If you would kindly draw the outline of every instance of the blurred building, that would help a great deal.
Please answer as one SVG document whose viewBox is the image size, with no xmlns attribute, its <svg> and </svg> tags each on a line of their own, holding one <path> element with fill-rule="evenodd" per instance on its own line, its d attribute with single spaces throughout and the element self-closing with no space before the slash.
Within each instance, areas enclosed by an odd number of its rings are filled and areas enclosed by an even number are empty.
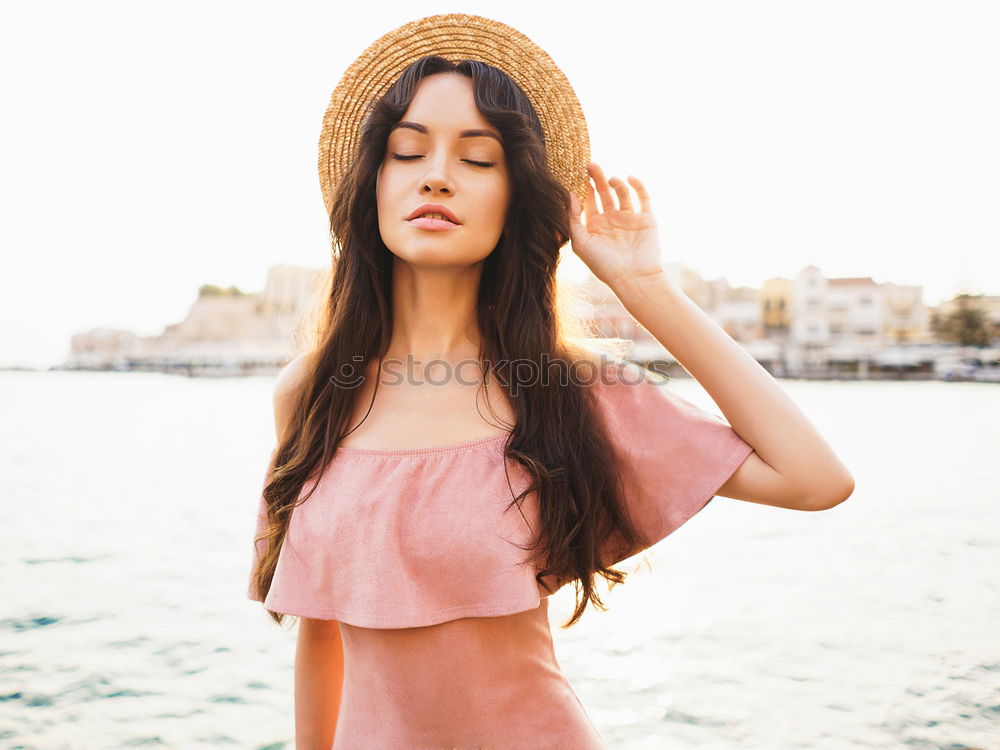
<svg viewBox="0 0 1000 750">
<path fill-rule="evenodd" d="M 927 343 L 933 339 L 930 327 L 930 309 L 922 302 L 923 288 L 918 285 L 899 285 L 887 282 L 880 285 L 884 308 L 883 332 L 887 341 L 897 343 Z"/>
<path fill-rule="evenodd" d="M 236 372 L 272 371 L 295 356 L 293 334 L 296 325 L 317 301 L 314 294 L 323 274 L 319 269 L 282 265 L 269 268 L 264 290 L 253 293 L 243 292 L 235 287 L 223 288 L 208 285 L 202 286 L 183 320 L 169 325 L 158 336 L 140 337 L 126 331 L 98 329 L 72 336 L 70 357 L 61 367 L 68 369 L 170 370 Z"/>
<path fill-rule="evenodd" d="M 794 294 L 794 286 L 791 280 L 779 277 L 775 277 L 765 281 L 757 295 L 757 301 L 761 311 L 762 335 L 769 338 L 787 339 L 791 332 L 792 308 L 792 302 Z"/>
<path fill-rule="evenodd" d="M 900 344 L 916 344 L 932 342 L 928 308 L 922 302 L 922 286 L 879 283 L 869 277 L 827 278 L 815 264 L 804 267 L 790 279 L 775 277 L 767 280 L 759 289 L 730 286 L 724 278 L 708 281 L 683 264 L 666 265 L 667 274 L 697 305 L 760 362 L 774 372 L 817 373 L 834 369 L 838 372 L 864 372 L 866 361 L 885 348 Z M 606 286 L 592 278 L 583 285 L 594 301 L 587 312 L 603 335 L 634 340 L 633 359 L 645 361 L 673 361 L 669 353 L 646 331 L 629 314 Z"/>
<path fill-rule="evenodd" d="M 922 302 L 922 286 L 877 282 L 870 277 L 827 278 L 815 264 L 802 268 L 790 278 L 772 277 L 758 288 L 731 286 L 725 278 L 708 280 L 681 262 L 665 264 L 666 275 L 707 315 L 768 370 L 778 375 L 869 375 L 870 368 L 927 371 L 940 352 L 931 350 L 930 312 Z M 252 293 L 204 285 L 182 321 L 166 326 L 160 335 L 146 337 L 103 328 L 72 336 L 71 356 L 64 367 L 95 369 L 138 369 L 233 372 L 273 371 L 297 354 L 293 335 L 319 301 L 318 286 L 326 277 L 321 269 L 279 265 L 269 269 L 263 290 Z M 668 372 L 682 372 L 672 355 L 634 319 L 606 285 L 591 276 L 579 285 L 564 281 L 573 313 L 586 321 L 593 335 L 622 340 L 627 357 L 650 364 L 664 364 Z M 973 304 L 983 311 L 994 336 L 1000 335 L 1000 297 L 966 297 L 960 304 Z M 952 300 L 936 308 L 939 315 L 948 315 L 960 302 Z"/>
</svg>

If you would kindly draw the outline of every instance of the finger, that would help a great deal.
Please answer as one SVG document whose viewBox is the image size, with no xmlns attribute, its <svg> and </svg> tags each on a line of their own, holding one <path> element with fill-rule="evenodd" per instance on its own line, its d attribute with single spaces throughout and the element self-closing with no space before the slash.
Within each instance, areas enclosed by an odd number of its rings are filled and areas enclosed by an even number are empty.
<svg viewBox="0 0 1000 750">
<path fill-rule="evenodd" d="M 628 186 L 623 181 L 616 177 L 612 177 L 608 182 L 613 188 L 617 196 L 620 209 L 624 211 L 631 211 L 633 207 L 630 192 Z"/>
<path fill-rule="evenodd" d="M 601 209 L 604 211 L 614 210 L 616 208 L 614 199 L 609 185 L 602 168 L 595 163 L 591 162 L 588 169 L 594 180 L 597 192 L 600 197 L 601 205 Z"/>
<path fill-rule="evenodd" d="M 580 224 L 581 222 L 580 214 L 582 209 L 579 200 L 576 195 L 571 193 L 570 196 L 570 224 Z"/>
<path fill-rule="evenodd" d="M 581 206 L 579 200 L 575 194 L 571 194 L 570 199 L 571 204 L 569 214 L 569 238 L 571 243 L 582 243 L 586 234 L 586 230 L 581 218 Z"/>
<path fill-rule="evenodd" d="M 599 213 L 595 191 L 593 183 L 588 180 L 588 190 L 585 202 L 585 210 L 588 221 Z"/>
<path fill-rule="evenodd" d="M 651 202 L 649 194 L 643 183 L 637 178 L 633 176 L 629 176 L 628 179 L 629 182 L 635 190 L 639 199 L 641 211 L 647 213 L 651 211 Z"/>
</svg>

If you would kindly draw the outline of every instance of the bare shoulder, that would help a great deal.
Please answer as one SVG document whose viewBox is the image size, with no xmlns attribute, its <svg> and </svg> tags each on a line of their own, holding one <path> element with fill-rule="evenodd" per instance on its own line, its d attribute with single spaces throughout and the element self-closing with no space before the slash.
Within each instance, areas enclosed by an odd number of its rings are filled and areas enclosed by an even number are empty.
<svg viewBox="0 0 1000 750">
<path fill-rule="evenodd" d="M 599 373 L 605 364 L 608 355 L 588 342 L 567 341 L 565 345 L 572 367 L 578 371 L 582 370 L 587 375 Z"/>
<path fill-rule="evenodd" d="M 614 348 L 595 345 L 577 344 L 569 348 L 578 372 L 589 384 L 604 385 L 632 385 L 648 382 L 661 382 L 663 376 L 627 359 L 623 354 L 616 352 Z"/>
<path fill-rule="evenodd" d="M 273 394 L 276 434 L 280 440 L 281 435 L 288 423 L 302 385 L 313 363 L 314 352 L 308 352 L 297 356 L 287 363 L 279 372 L 274 383 Z"/>
<path fill-rule="evenodd" d="M 276 399 L 280 396 L 287 397 L 295 394 L 302 383 L 313 362 L 314 352 L 308 352 L 297 356 L 291 360 L 279 371 L 274 384 L 274 391 Z"/>
</svg>

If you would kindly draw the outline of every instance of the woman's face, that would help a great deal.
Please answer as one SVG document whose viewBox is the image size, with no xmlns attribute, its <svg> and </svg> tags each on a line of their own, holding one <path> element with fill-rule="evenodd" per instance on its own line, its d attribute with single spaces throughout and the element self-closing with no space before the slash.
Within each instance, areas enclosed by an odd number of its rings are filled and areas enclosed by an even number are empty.
<svg viewBox="0 0 1000 750">
<path fill-rule="evenodd" d="M 380 168 L 376 188 L 379 229 L 385 245 L 402 260 L 420 265 L 465 266 L 482 261 L 497 244 L 504 225 L 509 199 L 509 177 L 499 132 L 485 119 L 475 106 L 472 79 L 453 73 L 437 73 L 422 79 L 405 114 L 388 136 L 386 155 Z M 458 223 L 444 223 L 430 219 L 409 218 L 427 203 L 442 206 Z"/>
</svg>

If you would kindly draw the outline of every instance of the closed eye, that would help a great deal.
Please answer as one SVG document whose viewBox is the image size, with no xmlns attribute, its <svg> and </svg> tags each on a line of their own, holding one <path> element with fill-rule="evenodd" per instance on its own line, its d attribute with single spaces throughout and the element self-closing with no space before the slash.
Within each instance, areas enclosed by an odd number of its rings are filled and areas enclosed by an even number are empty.
<svg viewBox="0 0 1000 750">
<path fill-rule="evenodd" d="M 392 157 L 397 160 L 406 161 L 414 160 L 422 157 L 422 155 L 407 155 L 397 154 L 393 153 Z M 495 166 L 495 162 L 480 161 L 465 159 L 464 161 L 475 166 L 484 167 L 490 167 Z"/>
</svg>

